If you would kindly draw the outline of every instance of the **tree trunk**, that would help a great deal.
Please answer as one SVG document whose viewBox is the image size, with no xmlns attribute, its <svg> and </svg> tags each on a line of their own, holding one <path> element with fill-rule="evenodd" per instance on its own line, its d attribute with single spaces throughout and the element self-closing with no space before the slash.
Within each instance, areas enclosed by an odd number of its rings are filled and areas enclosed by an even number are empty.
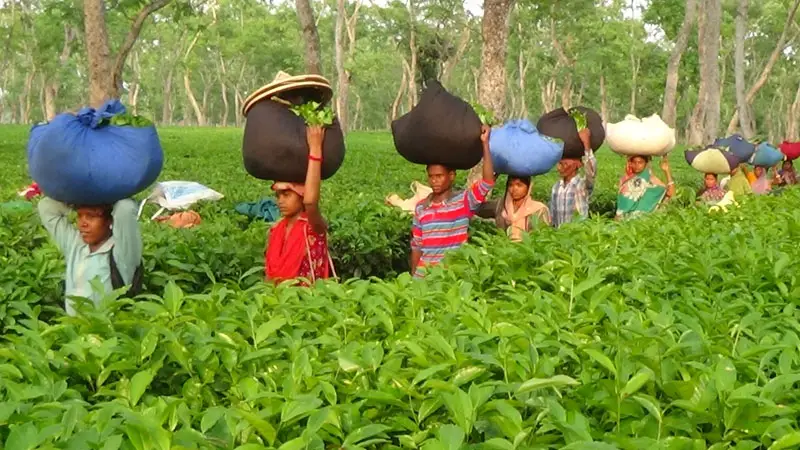
<svg viewBox="0 0 800 450">
<path fill-rule="evenodd" d="M 632 75 L 631 89 L 630 100 L 630 106 L 629 110 L 631 115 L 636 115 L 636 108 L 638 85 L 638 78 L 640 67 L 641 62 L 641 58 L 633 53 L 631 53 Z"/>
<path fill-rule="evenodd" d="M 746 99 L 745 72 L 745 39 L 747 31 L 748 21 L 748 0 L 739 0 L 735 28 L 735 79 L 736 105 L 741 129 L 743 134 L 746 139 L 752 139 L 754 132 L 751 126 L 749 106 Z"/>
<path fill-rule="evenodd" d="M 227 76 L 227 72 L 224 60 L 220 54 L 219 63 L 219 80 L 221 97 L 223 105 L 223 113 L 221 119 L 221 125 L 226 128 L 228 124 L 229 110 L 229 102 L 227 92 L 227 86 L 226 82 Z"/>
<path fill-rule="evenodd" d="M 416 20 L 413 0 L 408 0 L 407 7 L 409 14 L 410 28 L 409 40 L 410 60 L 409 69 L 410 73 L 408 79 L 408 111 L 417 104 L 418 100 L 417 85 L 416 81 L 417 73 L 418 53 L 416 43 Z M 428 80 L 420 80 L 424 83 Z"/>
<path fill-rule="evenodd" d="M 118 92 L 113 80 L 111 55 L 105 17 L 105 6 L 103 0 L 83 0 L 86 49 L 89 66 L 89 102 L 92 107 L 100 107 L 106 100 L 118 97 Z"/>
<path fill-rule="evenodd" d="M 162 93 L 163 104 L 162 107 L 162 123 L 167 125 L 172 124 L 172 86 L 174 75 L 173 68 L 170 68 L 164 82 Z"/>
<path fill-rule="evenodd" d="M 705 68 L 705 75 L 708 85 L 705 110 L 704 143 L 710 143 L 718 137 L 720 118 L 720 106 L 721 102 L 720 93 L 720 75 L 719 64 L 720 42 L 722 15 L 722 0 L 706 0 L 705 11 L 706 15 L 705 38 L 707 45 L 705 57 L 706 61 Z"/>
<path fill-rule="evenodd" d="M 790 119 L 787 122 L 787 130 L 785 139 L 792 142 L 796 142 L 800 137 L 798 134 L 798 128 L 800 128 L 800 82 L 795 94 L 794 101 L 791 106 L 789 115 Z"/>
<path fill-rule="evenodd" d="M 604 123 L 608 123 L 608 112 L 607 97 L 607 93 L 605 79 L 601 69 L 600 83 L 601 101 L 601 118 Z"/>
<path fill-rule="evenodd" d="M 337 80 L 336 113 L 343 132 L 347 133 L 348 119 L 347 114 L 349 81 L 345 67 L 345 30 L 344 30 L 346 18 L 345 0 L 337 0 L 337 11 L 335 29 L 335 60 Z"/>
<path fill-rule="evenodd" d="M 525 56 L 521 45 L 518 56 L 518 65 L 519 77 L 518 81 L 519 85 L 519 98 L 520 100 L 519 117 L 527 118 L 529 114 L 526 98 L 526 76 L 530 62 L 525 60 Z"/>
<path fill-rule="evenodd" d="M 689 38 L 695 19 L 697 7 L 697 0 L 686 0 L 684 19 L 668 62 L 664 102 L 662 113 L 662 118 L 669 126 L 674 128 L 676 123 L 677 90 L 681 60 L 688 43 Z"/>
<path fill-rule="evenodd" d="M 478 95 L 478 102 L 494 114 L 496 120 L 504 120 L 506 112 L 506 60 L 510 13 L 515 0 L 484 0 L 482 27 L 483 42 Z M 482 163 L 480 163 L 470 171 L 468 179 L 470 183 L 477 181 L 482 175 Z"/>
<path fill-rule="evenodd" d="M 800 0 L 795 0 L 785 22 L 782 33 L 774 49 L 756 81 L 747 92 L 746 101 L 748 105 L 752 104 L 755 97 L 758 92 L 766 83 L 775 65 L 785 50 L 789 30 L 794 22 L 794 18 L 800 5 Z M 728 125 L 728 130 L 735 129 L 739 120 L 738 115 L 738 107 Z"/>
<path fill-rule="evenodd" d="M 701 2 L 699 6 L 701 11 L 697 17 L 698 25 L 698 51 L 700 70 L 700 77 L 697 102 L 693 110 L 689 125 L 688 141 L 691 146 L 701 145 L 704 139 L 705 131 L 706 100 L 709 88 L 708 83 L 708 70 L 706 67 L 708 63 L 706 56 L 709 44 L 706 40 L 706 24 L 707 20 L 706 15 L 702 10 L 706 7 L 705 3 L 712 0 L 698 0 Z"/>
<path fill-rule="evenodd" d="M 404 93 L 407 88 L 407 72 L 404 68 L 402 75 L 402 79 L 396 96 L 392 106 L 391 112 L 390 121 L 394 121 L 399 117 L 398 110 Z M 407 65 L 404 59 L 404 64 Z"/>
<path fill-rule="evenodd" d="M 542 105 L 544 109 L 543 113 L 551 111 L 555 108 L 555 99 L 557 88 L 555 78 L 556 77 L 552 76 L 545 85 L 541 87 L 541 95 Z"/>
<path fill-rule="evenodd" d="M 567 72 L 569 73 L 565 77 L 564 82 L 561 89 L 561 103 L 563 109 L 567 110 L 571 107 L 572 87 L 572 77 L 571 72 Z"/>
<path fill-rule="evenodd" d="M 468 23 L 461 32 L 461 37 L 455 55 L 447 60 L 442 70 L 441 82 L 443 86 L 448 87 L 453 71 L 463 56 L 470 42 L 471 30 Z"/>
<path fill-rule="evenodd" d="M 305 61 L 306 71 L 311 74 L 322 74 L 320 41 L 312 7 L 309 0 L 295 0 L 297 15 L 301 27 L 305 45 Z"/>
<path fill-rule="evenodd" d="M 191 86 L 190 74 L 190 70 L 188 66 L 188 59 L 200 36 L 201 31 L 197 31 L 184 56 L 183 61 L 185 67 L 183 79 L 184 81 L 184 86 L 188 101 L 193 110 L 196 120 L 198 126 L 205 126 L 205 118 L 201 109 L 197 101 Z"/>
</svg>

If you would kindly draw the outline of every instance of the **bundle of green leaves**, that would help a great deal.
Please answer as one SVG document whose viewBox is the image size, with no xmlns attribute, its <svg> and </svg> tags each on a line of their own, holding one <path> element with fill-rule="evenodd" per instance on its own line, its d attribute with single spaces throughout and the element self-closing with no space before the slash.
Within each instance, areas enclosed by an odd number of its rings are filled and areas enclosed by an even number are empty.
<svg viewBox="0 0 800 450">
<path fill-rule="evenodd" d="M 332 125 L 335 116 L 331 106 L 322 106 L 319 102 L 309 101 L 310 102 L 290 107 L 291 111 L 301 118 L 310 126 L 328 126 Z"/>
</svg>

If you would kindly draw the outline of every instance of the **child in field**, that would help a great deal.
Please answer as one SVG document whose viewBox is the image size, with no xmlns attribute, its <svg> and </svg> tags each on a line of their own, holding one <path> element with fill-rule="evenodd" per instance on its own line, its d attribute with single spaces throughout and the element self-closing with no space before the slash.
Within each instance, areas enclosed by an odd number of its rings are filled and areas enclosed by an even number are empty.
<svg viewBox="0 0 800 450">
<path fill-rule="evenodd" d="M 783 162 L 782 168 L 778 173 L 781 185 L 786 186 L 790 186 L 798 184 L 797 175 L 794 168 L 792 160 L 787 160 Z"/>
<path fill-rule="evenodd" d="M 75 208 L 77 215 L 77 227 L 71 223 L 68 215 L 71 211 L 71 207 L 44 196 L 37 206 L 44 226 L 66 258 L 66 295 L 65 308 L 68 315 L 75 315 L 74 302 L 69 298 L 76 296 L 91 299 L 97 306 L 101 298 L 100 294 L 94 292 L 90 282 L 96 278 L 109 291 L 128 285 L 132 285 L 127 295 L 134 295 L 141 287 L 141 264 L 143 245 L 137 219 L 137 205 L 133 200 L 127 199 L 119 201 L 112 206 L 79 206 Z"/>
<path fill-rule="evenodd" d="M 498 228 L 505 230 L 510 239 L 515 242 L 522 241 L 524 233 L 532 232 L 539 224 L 549 226 L 551 222 L 549 210 L 545 204 L 534 200 L 531 196 L 532 188 L 532 182 L 531 177 L 519 177 L 509 176 L 504 197 L 500 200 L 485 203 L 478 214 L 481 217 L 494 219 Z"/>
<path fill-rule="evenodd" d="M 270 229 L 265 257 L 265 273 L 267 281 L 277 284 L 286 280 L 301 279 L 312 281 L 328 278 L 333 268 L 327 245 L 327 224 L 322 216 L 318 205 L 321 181 L 322 147 L 324 141 L 325 129 L 321 127 L 308 127 L 307 132 L 307 139 L 309 150 L 309 159 L 305 184 L 282 182 L 273 183 L 272 189 L 276 192 L 278 207 L 283 218 Z"/>
<path fill-rule="evenodd" d="M 418 204 L 415 211 L 412 227 L 411 254 L 410 261 L 411 272 L 416 277 L 422 277 L 424 268 L 440 263 L 448 251 L 457 249 L 468 240 L 468 228 L 470 219 L 475 215 L 494 185 L 494 177 L 492 161 L 488 146 L 490 130 L 489 126 L 482 126 L 481 137 L 483 145 L 483 159 L 482 178 L 465 191 L 454 193 L 453 188 L 456 173 L 453 169 L 437 164 L 427 165 L 428 184 L 432 189 L 432 194 Z"/>
<path fill-rule="evenodd" d="M 591 132 L 589 128 L 585 128 L 579 132 L 579 136 L 584 146 L 585 152 L 582 159 L 562 159 L 556 167 L 561 179 L 552 187 L 549 212 L 550 210 L 553 226 L 557 228 L 566 223 L 572 222 L 576 217 L 583 219 L 587 218 L 589 213 L 589 201 L 594 189 L 594 184 L 597 168 L 597 162 L 591 146 Z M 579 170 L 583 166 L 585 174 L 579 176 Z"/>
<path fill-rule="evenodd" d="M 675 192 L 675 187 L 668 159 L 663 157 L 660 165 L 666 176 L 667 183 L 663 182 L 655 176 L 649 166 L 650 158 L 645 156 L 630 156 L 626 168 L 626 174 L 620 179 L 616 218 L 621 219 L 633 217 L 653 211 L 666 199 L 671 198 Z"/>
</svg>

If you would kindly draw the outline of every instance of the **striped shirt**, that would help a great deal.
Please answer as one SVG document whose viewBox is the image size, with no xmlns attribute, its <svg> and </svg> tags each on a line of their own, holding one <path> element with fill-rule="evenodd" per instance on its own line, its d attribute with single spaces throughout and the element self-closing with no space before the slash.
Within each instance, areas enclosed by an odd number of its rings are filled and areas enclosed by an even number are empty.
<svg viewBox="0 0 800 450">
<path fill-rule="evenodd" d="M 416 206 L 412 229 L 411 249 L 422 252 L 414 277 L 422 277 L 424 267 L 438 264 L 444 257 L 446 252 L 457 249 L 468 240 L 468 232 L 469 222 L 486 198 L 495 183 L 482 180 L 474 184 L 469 190 L 456 193 L 442 203 L 432 203 L 430 198 L 423 200 Z"/>
<path fill-rule="evenodd" d="M 588 217 L 589 209 L 589 199 L 593 192 L 596 173 L 597 161 L 592 151 L 588 150 L 583 158 L 583 161 L 585 173 L 585 177 L 578 175 L 574 176 L 569 182 L 565 183 L 563 179 L 558 181 L 553 187 L 551 193 L 550 210 L 552 221 L 552 225 L 557 228 L 566 223 L 571 222 L 576 215 L 582 218 Z"/>
</svg>

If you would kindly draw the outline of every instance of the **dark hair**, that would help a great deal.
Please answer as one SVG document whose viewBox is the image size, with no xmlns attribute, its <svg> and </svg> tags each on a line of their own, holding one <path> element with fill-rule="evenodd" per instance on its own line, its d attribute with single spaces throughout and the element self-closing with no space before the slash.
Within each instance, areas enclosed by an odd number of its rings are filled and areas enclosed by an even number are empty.
<svg viewBox="0 0 800 450">
<path fill-rule="evenodd" d="M 76 211 L 82 208 L 102 208 L 102 213 L 104 218 L 111 220 L 113 218 L 112 214 L 113 210 L 113 205 L 75 205 L 71 208 Z"/>
<path fill-rule="evenodd" d="M 531 176 L 526 177 L 516 176 L 509 175 L 507 181 L 506 186 L 507 190 L 513 180 L 519 180 L 529 188 L 530 188 L 532 180 Z"/>
<path fill-rule="evenodd" d="M 456 172 L 456 169 L 453 168 L 443 164 L 427 164 L 426 167 L 426 169 L 430 168 L 432 166 L 440 166 L 444 168 L 447 172 L 454 173 Z"/>
</svg>

